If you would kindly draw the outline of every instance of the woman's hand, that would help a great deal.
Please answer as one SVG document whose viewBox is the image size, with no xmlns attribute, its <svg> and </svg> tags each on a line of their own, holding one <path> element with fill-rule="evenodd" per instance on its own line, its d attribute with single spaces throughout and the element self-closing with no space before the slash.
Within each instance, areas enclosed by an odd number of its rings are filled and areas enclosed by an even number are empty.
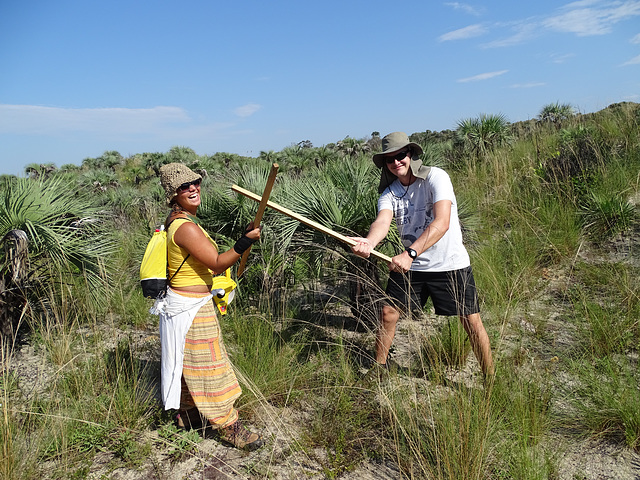
<svg viewBox="0 0 640 480">
<path fill-rule="evenodd" d="M 261 227 L 253 228 L 253 223 L 254 222 L 250 223 L 242 237 L 240 237 L 233 247 L 233 249 L 238 255 L 242 255 L 245 251 L 249 249 L 253 243 L 259 239 Z"/>
<path fill-rule="evenodd" d="M 262 227 L 261 225 L 256 228 L 254 228 L 254 222 L 251 222 L 247 227 L 247 228 L 244 235 L 248 237 L 251 240 L 255 242 L 256 241 L 260 238 L 260 235 Z"/>
</svg>

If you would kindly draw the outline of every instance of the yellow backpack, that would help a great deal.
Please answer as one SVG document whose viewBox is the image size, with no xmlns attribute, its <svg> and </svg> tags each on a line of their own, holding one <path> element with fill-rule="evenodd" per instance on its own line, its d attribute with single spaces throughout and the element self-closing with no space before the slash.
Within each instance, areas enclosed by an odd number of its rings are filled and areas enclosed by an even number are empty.
<svg viewBox="0 0 640 480">
<path fill-rule="evenodd" d="M 140 267 L 140 279 L 143 295 L 150 298 L 156 298 L 166 293 L 167 283 L 167 255 L 166 232 L 163 225 L 156 229 L 146 248 Z"/>
<path fill-rule="evenodd" d="M 140 279 L 143 295 L 154 299 L 164 295 L 171 279 L 167 280 L 167 235 L 162 224 L 153 234 L 146 248 L 140 267 Z M 214 276 L 212 288 L 213 298 L 222 315 L 226 315 L 228 304 L 233 300 L 237 284 L 231 278 L 230 269 L 226 269 L 225 275 Z M 176 275 L 189 256 L 188 254 L 171 278 Z"/>
</svg>

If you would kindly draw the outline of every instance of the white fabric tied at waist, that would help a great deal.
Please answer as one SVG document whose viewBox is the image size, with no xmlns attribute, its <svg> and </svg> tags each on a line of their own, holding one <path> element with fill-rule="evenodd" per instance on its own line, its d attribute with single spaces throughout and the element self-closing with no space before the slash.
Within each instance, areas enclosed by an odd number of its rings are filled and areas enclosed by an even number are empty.
<svg viewBox="0 0 640 480">
<path fill-rule="evenodd" d="M 168 288 L 166 297 L 157 299 L 150 310 L 150 314 L 159 315 L 159 329 L 161 344 L 161 394 L 165 410 L 180 408 L 181 383 L 184 349 L 187 333 L 197 313 L 203 305 L 210 301 L 213 295 L 209 294 L 203 297 L 192 298 L 183 296 Z"/>
</svg>

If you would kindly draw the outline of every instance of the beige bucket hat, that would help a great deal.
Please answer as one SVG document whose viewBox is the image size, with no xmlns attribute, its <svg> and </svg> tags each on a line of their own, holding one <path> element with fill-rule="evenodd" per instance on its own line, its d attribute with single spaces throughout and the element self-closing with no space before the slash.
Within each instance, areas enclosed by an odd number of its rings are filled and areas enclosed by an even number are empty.
<svg viewBox="0 0 640 480">
<path fill-rule="evenodd" d="M 189 168 L 183 164 L 179 163 L 169 163 L 160 167 L 160 176 L 161 184 L 165 192 L 167 205 L 170 205 L 172 200 L 176 197 L 178 187 L 185 183 L 191 182 L 202 179 L 201 175 L 194 172 Z"/>
</svg>

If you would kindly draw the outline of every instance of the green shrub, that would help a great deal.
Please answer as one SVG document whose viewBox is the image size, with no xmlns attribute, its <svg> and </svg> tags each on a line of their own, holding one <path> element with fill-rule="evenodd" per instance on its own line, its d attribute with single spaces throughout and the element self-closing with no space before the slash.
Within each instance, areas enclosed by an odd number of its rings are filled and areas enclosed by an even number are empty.
<svg viewBox="0 0 640 480">
<path fill-rule="evenodd" d="M 609 239 L 617 234 L 630 228 L 636 216 L 635 208 L 626 200 L 622 198 L 619 192 L 601 193 L 592 192 L 580 203 L 580 213 L 585 234 L 595 241 L 600 242 Z"/>
</svg>

